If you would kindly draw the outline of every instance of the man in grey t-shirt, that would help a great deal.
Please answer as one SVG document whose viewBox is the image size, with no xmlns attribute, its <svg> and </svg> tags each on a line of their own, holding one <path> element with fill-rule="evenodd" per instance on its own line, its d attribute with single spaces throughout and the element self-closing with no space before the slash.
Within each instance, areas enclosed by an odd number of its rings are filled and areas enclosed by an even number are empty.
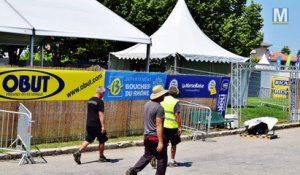
<svg viewBox="0 0 300 175">
<path fill-rule="evenodd" d="M 151 100 L 146 103 L 144 107 L 144 142 L 145 150 L 144 154 L 133 167 L 126 171 L 126 175 L 135 175 L 145 167 L 148 165 L 152 157 L 155 156 L 157 160 L 157 168 L 156 175 L 165 175 L 166 171 L 167 163 L 167 143 L 163 139 L 163 128 L 164 114 L 164 110 L 160 103 L 164 99 L 164 95 L 169 91 L 164 89 L 161 85 L 156 85 L 158 86 L 153 87 L 151 96 L 150 97 Z"/>
</svg>

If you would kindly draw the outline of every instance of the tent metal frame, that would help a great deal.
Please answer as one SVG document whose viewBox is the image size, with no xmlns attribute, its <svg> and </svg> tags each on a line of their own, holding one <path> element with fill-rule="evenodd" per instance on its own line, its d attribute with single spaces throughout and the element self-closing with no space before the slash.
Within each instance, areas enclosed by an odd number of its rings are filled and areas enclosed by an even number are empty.
<svg viewBox="0 0 300 175">
<path fill-rule="evenodd" d="M 256 71 L 287 72 L 290 74 L 291 83 L 294 83 L 289 87 L 291 87 L 290 91 L 295 93 L 291 93 L 290 99 L 295 101 L 294 102 L 294 107 L 289 106 L 293 109 L 290 110 L 290 122 L 300 121 L 300 115 L 298 112 L 298 98 L 297 100 L 298 92 L 298 81 L 294 81 L 299 79 L 300 75 L 300 71 L 298 67 L 290 66 L 289 67 L 283 66 L 278 66 L 261 64 L 257 66 L 259 64 L 250 63 L 234 62 L 236 63 L 231 63 L 231 83 L 230 87 L 231 103 L 231 113 L 236 115 L 238 117 L 239 121 L 239 125 L 241 125 L 242 110 L 242 83 L 241 85 L 242 79 L 242 71 L 250 71 L 250 75 L 252 71 Z"/>
<path fill-rule="evenodd" d="M 16 9 L 8 0 L 4 0 L 5 3 L 21 18 L 30 26 L 30 30 L 32 31 L 32 34 L 22 34 L 21 32 L 21 35 L 25 35 L 30 36 L 29 51 L 30 66 L 33 66 L 33 64 L 34 48 L 35 44 L 36 36 L 40 36 L 41 35 L 36 35 L 36 31 L 34 25 L 31 24 L 29 20 Z M 149 36 L 149 41 L 145 42 L 133 42 L 136 43 L 147 44 L 146 56 L 147 62 L 147 72 L 149 72 L 149 65 L 150 51 L 151 39 Z M 118 40 L 110 39 L 110 40 L 127 42 L 127 40 Z M 42 49 L 41 50 L 41 57 L 42 55 L 43 47 L 40 43 Z M 41 61 L 41 65 L 43 66 L 43 61 Z M 64 37 L 71 37 L 69 36 L 62 36 Z M 97 38 L 100 39 L 106 39 L 104 38 Z M 132 42 L 134 41 L 129 41 L 128 39 L 128 42 Z M 61 36 L 57 36 L 60 37 L 62 37 Z M 43 59 L 42 56 L 41 58 Z M 18 34 L 20 34 L 19 32 Z"/>
</svg>

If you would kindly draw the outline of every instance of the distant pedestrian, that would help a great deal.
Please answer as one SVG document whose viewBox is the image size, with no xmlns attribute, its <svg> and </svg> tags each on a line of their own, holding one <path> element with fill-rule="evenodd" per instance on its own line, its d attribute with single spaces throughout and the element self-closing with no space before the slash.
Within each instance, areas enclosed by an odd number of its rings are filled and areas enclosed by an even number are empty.
<svg viewBox="0 0 300 175">
<path fill-rule="evenodd" d="M 80 146 L 79 150 L 73 153 L 74 159 L 77 164 L 81 164 L 81 152 L 85 150 L 87 146 L 91 143 L 97 138 L 99 142 L 99 161 L 102 162 L 107 162 L 109 161 L 104 155 L 105 142 L 108 140 L 106 133 L 105 125 L 104 104 L 102 97 L 103 97 L 105 92 L 105 88 L 101 86 L 96 89 L 96 92 L 94 96 L 88 100 L 87 105 L 87 114 L 86 133 L 85 140 Z"/>
<path fill-rule="evenodd" d="M 164 89 L 161 85 L 156 85 L 158 86 L 153 87 L 151 96 L 150 97 L 151 100 L 147 102 L 144 106 L 144 142 L 145 150 L 144 154 L 133 167 L 126 171 L 126 175 L 135 175 L 139 172 L 143 170 L 149 163 L 152 157 L 155 156 L 157 160 L 157 166 L 156 175 L 165 175 L 166 171 L 168 158 L 167 153 L 167 144 L 163 138 L 163 131 L 164 111 L 160 103 L 164 98 L 164 96 L 168 91 Z"/>
</svg>

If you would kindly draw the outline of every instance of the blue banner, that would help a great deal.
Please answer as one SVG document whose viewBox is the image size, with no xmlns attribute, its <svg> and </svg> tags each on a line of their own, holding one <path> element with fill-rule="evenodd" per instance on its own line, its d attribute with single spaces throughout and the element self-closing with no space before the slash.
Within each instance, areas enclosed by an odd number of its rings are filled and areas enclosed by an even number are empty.
<svg viewBox="0 0 300 175">
<path fill-rule="evenodd" d="M 282 60 L 281 56 L 278 56 L 276 62 L 276 69 L 279 70 L 280 70 L 281 66 L 281 58 Z"/>
<path fill-rule="evenodd" d="M 167 75 L 162 73 L 145 73 L 123 72 L 111 72 L 107 71 L 105 75 L 105 84 L 106 92 L 104 98 L 105 101 L 124 100 L 146 100 L 150 99 L 150 97 L 152 90 L 153 86 L 157 85 L 161 85 L 164 86 L 166 81 Z"/>
<path fill-rule="evenodd" d="M 222 77 L 221 80 L 220 84 L 220 88 L 218 92 L 218 96 L 217 100 L 216 109 L 217 112 L 221 112 L 224 118 L 225 116 L 225 115 L 227 104 L 228 94 L 230 83 L 230 77 Z"/>
<path fill-rule="evenodd" d="M 218 90 L 220 86 L 221 77 L 204 76 L 182 75 L 168 75 L 166 84 L 166 88 L 168 88 L 171 86 L 177 86 L 180 92 L 178 96 L 178 98 L 216 98 L 218 93 Z"/>
<path fill-rule="evenodd" d="M 291 86 L 290 90 L 291 92 L 290 99 L 291 97 L 290 104 L 290 112 L 291 112 L 293 117 L 296 117 L 293 115 L 295 115 L 297 108 L 297 94 L 296 96 L 297 91 L 296 93 L 297 87 L 296 89 L 297 85 L 297 79 L 293 78 L 291 78 L 291 84 L 290 88 Z"/>
</svg>

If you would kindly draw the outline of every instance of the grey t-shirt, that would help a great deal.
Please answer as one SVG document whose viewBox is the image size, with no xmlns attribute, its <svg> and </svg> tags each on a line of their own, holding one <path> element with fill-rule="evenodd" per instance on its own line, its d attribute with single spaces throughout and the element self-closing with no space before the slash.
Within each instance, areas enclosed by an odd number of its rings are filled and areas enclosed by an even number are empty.
<svg viewBox="0 0 300 175">
<path fill-rule="evenodd" d="M 147 136 L 157 136 L 156 127 L 156 118 L 164 118 L 164 110 L 162 106 L 158 103 L 150 100 L 144 106 L 144 135 Z"/>
<path fill-rule="evenodd" d="M 179 102 L 177 102 L 174 108 L 174 114 L 179 113 L 180 113 L 180 107 Z"/>
</svg>

